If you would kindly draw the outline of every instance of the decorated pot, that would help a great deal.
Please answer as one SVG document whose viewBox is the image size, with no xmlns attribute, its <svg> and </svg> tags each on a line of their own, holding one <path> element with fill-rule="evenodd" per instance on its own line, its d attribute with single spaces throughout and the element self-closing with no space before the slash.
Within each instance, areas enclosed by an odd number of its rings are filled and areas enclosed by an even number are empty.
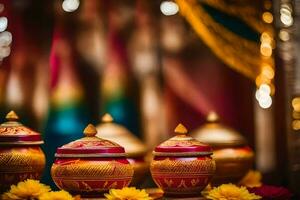
<svg viewBox="0 0 300 200">
<path fill-rule="evenodd" d="M 153 160 L 150 165 L 150 169 L 152 177 L 157 186 L 163 190 L 165 196 L 184 197 L 192 197 L 200 196 L 201 191 L 206 187 L 211 180 L 215 172 L 215 161 L 211 158 L 212 150 L 210 146 L 202 143 L 187 135 L 187 130 L 181 123 L 176 127 L 175 132 L 177 135 L 157 146 L 153 152 L 154 156 Z"/>
<path fill-rule="evenodd" d="M 21 181 L 28 179 L 40 179 L 44 169 L 45 165 L 45 156 L 43 152 L 40 147 L 43 142 L 41 138 L 40 134 L 26 127 L 16 120 L 19 118 L 13 110 L 6 115 L 7 122 L 0 125 L 0 191 L 1 193 L 9 189 L 12 184 L 16 184 Z"/>
<path fill-rule="evenodd" d="M 224 125 L 219 122 L 219 118 L 216 113 L 212 112 L 207 116 L 207 123 L 194 131 L 191 134 L 193 137 L 206 143 L 211 145 L 213 148 L 213 158 L 215 159 L 217 167 L 216 170 L 216 174 L 213 179 L 212 182 L 215 186 L 224 183 L 238 183 L 251 168 L 252 168 L 254 155 L 253 151 L 247 145 L 245 138 L 236 131 Z"/>
<path fill-rule="evenodd" d="M 94 195 L 98 195 L 108 191 L 110 189 L 120 189 L 129 185 L 132 179 L 133 173 L 133 169 L 126 157 L 124 148 L 117 144 L 111 141 L 96 137 L 97 131 L 93 125 L 90 124 L 85 128 L 84 133 L 85 137 L 62 146 L 58 148 L 55 155 L 56 159 L 51 169 L 51 175 L 56 185 L 60 188 L 75 194 L 80 194 L 84 196 Z"/>
<path fill-rule="evenodd" d="M 133 181 L 132 179 L 131 185 L 136 185 L 144 180 L 146 175 L 149 170 L 149 162 L 146 162 L 145 157 L 147 150 L 146 146 L 136 137 L 127 129 L 123 126 L 113 122 L 113 117 L 109 114 L 105 114 L 102 118 L 102 122 L 97 127 L 97 132 L 98 132 L 96 136 L 102 138 L 110 140 L 115 142 L 119 144 L 125 148 L 126 155 L 128 160 L 132 166 L 134 170 Z"/>
</svg>

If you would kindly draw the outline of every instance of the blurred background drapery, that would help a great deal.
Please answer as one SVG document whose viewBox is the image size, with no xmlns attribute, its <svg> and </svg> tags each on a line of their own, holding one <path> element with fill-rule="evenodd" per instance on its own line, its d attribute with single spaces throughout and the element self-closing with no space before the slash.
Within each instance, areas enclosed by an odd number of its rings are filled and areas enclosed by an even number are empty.
<svg viewBox="0 0 300 200">
<path fill-rule="evenodd" d="M 21 118 L 32 120 L 39 120 L 41 124 L 37 127 L 35 121 L 28 124 L 43 130 L 46 142 L 45 148 L 48 155 L 48 168 L 51 161 L 56 147 L 74 139 L 80 137 L 84 124 L 90 121 L 95 123 L 99 122 L 100 116 L 106 112 L 111 113 L 116 122 L 123 124 L 135 134 L 149 142 L 148 147 L 152 148 L 159 142 L 167 138 L 174 126 L 180 121 L 187 124 L 190 129 L 194 129 L 204 122 L 209 111 L 215 110 L 223 117 L 225 122 L 245 133 L 253 147 L 254 143 L 253 117 L 251 92 L 254 87 L 250 80 L 227 69 L 225 65 L 214 56 L 214 49 L 210 50 L 199 39 L 187 23 L 178 15 L 171 17 L 164 16 L 159 9 L 160 1 L 150 3 L 146 1 L 115 1 L 111 3 L 100 1 L 81 1 L 77 11 L 69 13 L 64 11 L 60 1 L 48 4 L 54 8 L 45 16 L 41 13 L 35 13 L 51 27 L 48 34 L 44 36 L 48 50 L 43 54 L 49 57 L 49 65 L 45 63 L 44 68 L 41 73 L 48 77 L 48 84 L 44 84 L 44 91 L 48 91 L 43 115 Z M 17 87 L 13 89 L 7 89 L 5 97 L 12 96 L 1 113 L 13 108 L 9 103 L 20 99 L 20 108 L 24 109 L 25 102 L 17 96 L 23 94 L 28 96 L 24 99 L 30 99 L 35 89 L 19 89 L 20 93 L 16 92 Z M 9 86 L 11 81 L 18 82 L 25 78 L 34 79 L 25 63 L 19 63 L 29 75 L 13 78 L 17 70 L 10 70 L 12 78 L 2 84 Z M 19 19 L 30 21 L 31 19 L 22 18 L 32 9 L 41 9 L 42 5 L 32 7 L 34 1 L 30 1 L 19 7 L 24 10 Z M 25 38 L 34 39 L 35 35 L 23 31 L 20 35 Z M 16 61 L 15 50 L 7 60 L 11 63 Z M 33 87 L 37 85 L 30 81 L 19 86 Z M 28 52 L 28 45 L 19 45 L 26 50 L 19 51 L 24 54 Z M 23 56 L 33 60 L 40 55 L 38 50 L 37 55 Z M 16 34 L 14 38 L 15 44 L 23 41 Z M 16 0 L 4 6 L 15 8 Z M 26 106 L 30 110 L 23 112 L 35 114 L 34 109 Z M 92 23 L 94 17 L 98 23 Z M 17 95 L 8 95 L 12 91 Z M 189 92 L 185 92 L 185 88 L 189 88 Z M 10 64 L 11 68 L 18 66 Z M 18 26 L 24 26 L 22 22 Z M 203 77 L 212 77 L 208 79 Z"/>
<path fill-rule="evenodd" d="M 44 148 L 47 155 L 48 171 L 57 147 L 81 136 L 83 127 L 90 122 L 97 124 L 104 113 L 109 112 L 116 122 L 124 125 L 147 144 L 149 150 L 172 134 L 172 130 L 178 122 L 182 122 L 191 130 L 195 129 L 205 122 L 206 116 L 211 110 L 217 112 L 224 123 L 236 129 L 246 137 L 251 147 L 259 149 L 264 146 L 267 136 L 275 140 L 274 131 L 261 128 L 259 120 L 255 120 L 258 112 L 261 119 L 268 117 L 264 125 L 273 127 L 272 112 L 272 97 L 275 93 L 274 81 L 275 75 L 274 51 L 275 45 L 275 31 L 273 27 L 272 2 L 268 0 L 261 1 L 203 0 L 177 0 L 173 1 L 121 0 L 60 0 L 50 1 L 18 0 L 0 1 L 0 14 L 8 19 L 7 31 L 12 33 L 11 53 L 2 59 L 0 69 L 0 115 L 2 120 L 7 111 L 13 109 L 24 119 L 23 123 L 42 132 L 46 143 Z M 266 173 L 277 171 L 274 157 L 275 151 L 272 146 L 270 154 L 271 166 L 266 168 Z M 277 183 L 281 181 L 280 177 L 271 177 L 268 181 Z M 45 174 L 44 179 L 48 184 L 52 183 L 49 174 Z M 258 132 L 263 139 L 257 140 Z M 270 138 L 270 146 L 275 145 Z M 259 168 L 264 163 L 258 163 Z"/>
</svg>

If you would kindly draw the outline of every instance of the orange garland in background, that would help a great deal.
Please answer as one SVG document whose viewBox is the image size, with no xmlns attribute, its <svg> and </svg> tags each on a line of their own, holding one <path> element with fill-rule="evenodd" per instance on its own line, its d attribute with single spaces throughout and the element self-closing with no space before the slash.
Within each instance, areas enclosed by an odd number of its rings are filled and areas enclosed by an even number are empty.
<svg viewBox="0 0 300 200">
<path fill-rule="evenodd" d="M 246 39 L 236 34 L 229 30 L 221 24 L 215 21 L 202 7 L 196 0 L 175 0 L 179 7 L 181 13 L 192 26 L 196 32 L 206 45 L 225 63 L 230 67 L 238 72 L 255 81 L 258 88 L 262 85 L 267 85 L 270 90 L 269 95 L 274 93 L 273 79 L 274 77 L 274 58 L 272 54 L 272 51 L 275 46 L 273 36 L 273 28 L 271 24 L 273 21 L 273 15 L 268 11 L 271 7 L 269 2 L 266 0 L 265 7 L 266 11 L 256 11 L 253 15 L 249 16 L 250 11 L 257 8 L 249 1 L 247 8 L 243 7 L 245 12 L 240 11 L 241 6 L 229 4 L 224 1 L 206 0 L 202 2 L 221 11 L 240 19 L 260 33 L 261 33 L 261 44 Z"/>
</svg>

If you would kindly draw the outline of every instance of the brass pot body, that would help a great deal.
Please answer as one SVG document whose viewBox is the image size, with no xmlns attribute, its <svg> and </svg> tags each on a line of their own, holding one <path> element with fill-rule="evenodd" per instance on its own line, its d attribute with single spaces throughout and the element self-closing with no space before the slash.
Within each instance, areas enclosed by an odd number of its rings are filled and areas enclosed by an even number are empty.
<svg viewBox="0 0 300 200">
<path fill-rule="evenodd" d="M 6 147 L 0 147 L 0 191 L 3 192 L 7 191 L 11 185 L 16 184 L 21 181 L 28 179 L 35 179 L 39 180 L 41 178 L 43 171 L 45 167 L 45 156 L 43 152 L 39 146 L 18 146 L 12 147 L 8 146 Z"/>
<path fill-rule="evenodd" d="M 232 183 L 236 184 L 245 176 L 248 171 L 252 168 L 254 160 L 254 152 L 247 146 L 247 142 L 245 138 L 238 132 L 230 127 L 226 126 L 219 122 L 219 119 L 216 113 L 212 112 L 207 116 L 207 123 L 203 125 L 199 128 L 193 131 L 191 135 L 198 140 L 207 144 L 211 145 L 213 149 L 213 157 L 216 162 L 216 173 L 212 180 L 212 185 L 219 185 L 225 183 Z"/>
<path fill-rule="evenodd" d="M 176 197 L 189 197 L 200 196 L 201 191 L 208 185 L 212 178 L 215 172 L 216 166 L 215 161 L 209 156 L 200 156 L 198 157 L 155 157 L 151 163 L 150 168 L 151 174 L 153 179 L 157 186 L 163 190 L 165 196 Z"/>
<path fill-rule="evenodd" d="M 52 166 L 51 170 L 51 174 L 52 178 L 57 186 L 61 189 L 68 191 L 74 194 L 89 195 L 95 195 L 104 193 L 109 191 L 109 189 L 120 189 L 129 185 L 132 179 L 133 173 L 133 167 L 131 166 L 126 158 L 61 158 L 57 158 Z"/>
<path fill-rule="evenodd" d="M 246 175 L 248 171 L 252 168 L 254 159 L 254 155 L 251 149 L 247 147 L 239 147 L 235 148 L 229 148 L 215 149 L 213 155 L 214 160 L 215 158 L 216 164 L 216 173 L 213 178 L 212 180 L 212 184 L 215 185 L 219 185 L 225 183 L 237 183 Z"/>
</svg>

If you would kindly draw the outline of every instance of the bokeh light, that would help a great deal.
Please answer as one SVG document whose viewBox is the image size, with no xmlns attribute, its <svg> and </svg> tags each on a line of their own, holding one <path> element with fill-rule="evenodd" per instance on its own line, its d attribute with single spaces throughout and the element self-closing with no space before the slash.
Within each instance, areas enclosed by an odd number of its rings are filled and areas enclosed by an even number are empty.
<svg viewBox="0 0 300 200">
<path fill-rule="evenodd" d="M 62 7 L 64 11 L 69 12 L 73 12 L 79 8 L 80 2 L 79 0 L 64 0 L 62 4 Z"/>
<path fill-rule="evenodd" d="M 300 120 L 293 120 L 292 122 L 292 126 L 293 130 L 300 130 Z"/>
<path fill-rule="evenodd" d="M 300 97 L 297 97 L 293 99 L 292 102 L 293 109 L 298 112 L 300 112 Z"/>
<path fill-rule="evenodd" d="M 1 33 L 0 34 L 0 46 L 7 46 L 11 44 L 12 40 L 12 34 L 10 32 L 6 31 Z"/>
<path fill-rule="evenodd" d="M 179 9 L 178 5 L 175 2 L 171 1 L 163 1 L 160 6 L 160 9 L 163 14 L 167 16 L 169 16 L 174 15 L 178 13 Z"/>
<path fill-rule="evenodd" d="M 264 64 L 262 67 L 262 71 L 261 74 L 265 77 L 269 79 L 273 79 L 275 75 L 274 69 L 269 65 L 268 64 Z"/>
<path fill-rule="evenodd" d="M 289 6 L 285 4 L 280 8 L 280 19 L 283 24 L 288 27 L 289 25 L 290 27 L 293 23 L 292 11 L 291 10 Z"/>
<path fill-rule="evenodd" d="M 290 36 L 289 32 L 288 32 L 285 30 L 280 30 L 279 34 L 279 38 L 283 41 L 287 41 L 290 40 Z"/>
<path fill-rule="evenodd" d="M 272 54 L 272 47 L 270 43 L 264 43 L 266 42 L 262 43 L 260 47 L 260 51 L 263 56 L 270 57 Z"/>
<path fill-rule="evenodd" d="M 2 32 L 6 30 L 8 25 L 8 19 L 5 17 L 0 17 L 0 32 Z"/>
<path fill-rule="evenodd" d="M 261 84 L 259 88 L 259 90 L 263 92 L 264 93 L 268 94 L 268 96 L 271 92 L 271 87 L 267 84 Z"/>
<path fill-rule="evenodd" d="M 267 23 L 272 23 L 273 21 L 273 16 L 271 12 L 264 12 L 262 16 L 263 21 Z"/>
<path fill-rule="evenodd" d="M 264 108 L 265 109 L 269 108 L 270 106 L 271 108 L 272 102 L 272 98 L 268 95 L 263 95 L 258 102 L 259 102 L 260 107 Z"/>
<path fill-rule="evenodd" d="M 271 37 L 267 32 L 263 32 L 261 35 L 260 40 L 262 43 L 271 43 L 272 42 L 272 38 Z"/>
</svg>

